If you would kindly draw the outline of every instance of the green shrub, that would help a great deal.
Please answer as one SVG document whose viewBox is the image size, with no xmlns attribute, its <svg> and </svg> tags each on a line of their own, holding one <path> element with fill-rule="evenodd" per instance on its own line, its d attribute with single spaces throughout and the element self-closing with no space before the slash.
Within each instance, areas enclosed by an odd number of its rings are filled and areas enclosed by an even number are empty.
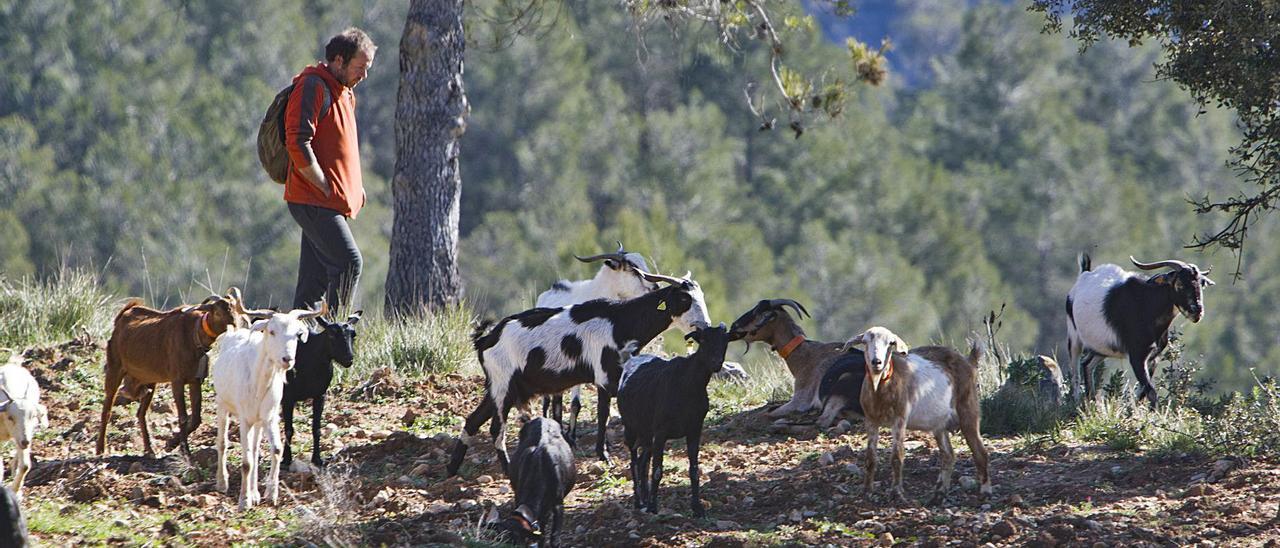
<svg viewBox="0 0 1280 548">
<path fill-rule="evenodd" d="M 95 276 L 84 272 L 67 270 L 59 273 L 57 277 L 42 281 L 25 278 L 18 281 L 0 277 L 0 317 L 5 318 L 0 324 L 0 346 L 21 347 L 37 344 L 47 344 L 67 340 L 86 333 L 97 339 L 105 338 L 110 331 L 112 319 L 119 308 L 100 286 Z"/>
<path fill-rule="evenodd" d="M 461 306 L 447 308 L 434 314 L 388 319 L 373 315 L 361 322 L 356 340 L 355 352 L 356 360 L 351 369 L 343 372 L 358 379 L 367 378 L 372 371 L 386 367 L 401 375 L 413 378 L 435 373 L 451 373 L 475 367 L 475 354 L 470 338 L 472 331 L 472 314 L 468 308 Z"/>
</svg>

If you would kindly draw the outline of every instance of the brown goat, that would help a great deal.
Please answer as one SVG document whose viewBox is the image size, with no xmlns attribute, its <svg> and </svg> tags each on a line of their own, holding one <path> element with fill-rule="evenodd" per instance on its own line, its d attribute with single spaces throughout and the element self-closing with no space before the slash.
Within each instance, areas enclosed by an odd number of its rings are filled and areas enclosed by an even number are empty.
<svg viewBox="0 0 1280 548">
<path fill-rule="evenodd" d="M 141 305 L 141 299 L 130 300 L 115 317 L 113 334 L 108 342 L 104 371 L 105 383 L 105 396 L 96 449 L 99 456 L 106 451 L 106 432 L 114 402 L 122 383 L 128 378 L 128 387 L 139 404 L 137 416 L 142 435 L 145 455 L 154 455 L 146 418 L 156 383 L 166 382 L 171 384 L 177 409 L 179 430 L 166 446 L 166 450 L 171 450 L 180 444 L 185 454 L 190 454 L 187 438 L 201 423 L 201 383 L 208 373 L 208 351 L 216 339 L 231 326 L 247 326 L 249 318 L 259 315 L 259 311 L 246 311 L 241 303 L 238 289 L 232 287 L 225 297 L 211 296 L 199 305 L 191 305 L 164 311 L 158 311 Z M 191 413 L 187 412 L 184 388 L 189 390 L 191 398 Z"/>
<path fill-rule="evenodd" d="M 803 330 L 784 308 L 790 306 L 801 317 L 808 314 L 803 306 L 791 299 L 762 300 L 752 309 L 735 320 L 730 329 L 731 336 L 748 344 L 755 342 L 766 342 L 785 361 L 794 379 L 794 388 L 791 400 L 766 414 L 771 417 L 779 417 L 794 413 L 804 413 L 819 406 L 819 388 L 823 377 L 836 358 L 842 354 L 842 343 L 825 343 L 807 339 Z"/>
<path fill-rule="evenodd" d="M 864 481 L 864 496 L 869 496 L 873 487 L 876 464 L 876 449 L 880 427 L 890 427 L 892 435 L 892 494 L 898 501 L 905 501 L 902 485 L 902 470 L 904 459 L 904 438 L 907 429 L 932 433 L 940 450 L 941 469 L 931 504 L 942 503 L 949 488 L 956 458 L 950 440 L 950 433 L 959 429 L 972 452 L 982 497 L 992 493 L 988 467 L 988 454 L 980 435 L 980 408 L 977 381 L 977 365 L 982 352 L 975 344 L 967 357 L 950 348 L 939 346 L 929 346 L 910 349 L 902 339 L 883 327 L 874 327 L 848 341 L 848 345 L 865 345 L 866 378 L 862 384 L 860 398 L 867 433 L 866 470 Z"/>
</svg>

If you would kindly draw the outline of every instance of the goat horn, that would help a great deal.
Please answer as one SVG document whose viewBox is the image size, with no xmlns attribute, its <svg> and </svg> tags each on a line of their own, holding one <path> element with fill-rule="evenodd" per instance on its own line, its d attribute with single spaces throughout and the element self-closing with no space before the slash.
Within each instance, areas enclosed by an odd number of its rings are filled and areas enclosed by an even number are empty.
<svg viewBox="0 0 1280 548">
<path fill-rule="evenodd" d="M 646 280 L 652 282 L 665 282 L 672 285 L 679 285 L 689 280 L 685 279 L 650 273 L 637 269 L 637 272 Z"/>
<path fill-rule="evenodd" d="M 303 320 L 323 316 L 328 313 L 328 306 L 327 301 L 322 301 L 320 309 L 316 310 L 298 311 L 296 310 L 292 313 L 297 314 L 297 319 Z"/>
<path fill-rule="evenodd" d="M 768 301 L 769 306 L 776 308 L 784 306 L 789 306 L 796 310 L 798 316 L 802 318 L 806 316 L 811 316 L 801 304 L 791 299 L 772 299 Z"/>
<path fill-rule="evenodd" d="M 1148 263 L 1144 263 L 1137 260 L 1132 256 L 1129 257 L 1135 266 L 1143 270 L 1153 270 L 1166 267 L 1182 269 L 1189 268 L 1188 264 L 1184 262 L 1176 260 L 1165 260 Z"/>
<path fill-rule="evenodd" d="M 256 319 L 266 318 L 276 313 L 269 309 L 246 309 L 239 289 L 234 286 L 228 289 L 228 295 L 231 301 L 233 309 L 238 313 L 246 315 Z"/>
</svg>

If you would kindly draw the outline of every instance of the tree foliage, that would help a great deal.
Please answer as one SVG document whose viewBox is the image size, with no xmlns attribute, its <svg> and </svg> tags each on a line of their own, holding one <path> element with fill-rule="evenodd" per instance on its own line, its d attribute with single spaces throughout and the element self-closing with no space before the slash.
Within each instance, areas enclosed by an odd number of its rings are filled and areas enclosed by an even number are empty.
<svg viewBox="0 0 1280 548">
<path fill-rule="evenodd" d="M 1116 37 L 1136 46 L 1148 40 L 1157 41 L 1166 55 L 1156 62 L 1156 76 L 1179 83 L 1200 105 L 1229 109 L 1236 113 L 1243 139 L 1231 148 L 1233 168 L 1253 189 L 1223 198 L 1197 193 L 1193 202 L 1198 213 L 1222 212 L 1230 216 L 1224 224 L 1195 238 L 1195 247 L 1220 246 L 1241 252 L 1249 232 L 1268 211 L 1274 210 L 1280 197 L 1280 43 L 1280 3 L 1273 1 L 1235 2 L 1214 2 L 1171 0 L 1035 0 L 1031 9 L 1044 13 L 1050 30 L 1061 31 L 1064 17 L 1070 17 L 1070 35 L 1081 40 L 1083 49 L 1105 37 Z"/>
</svg>

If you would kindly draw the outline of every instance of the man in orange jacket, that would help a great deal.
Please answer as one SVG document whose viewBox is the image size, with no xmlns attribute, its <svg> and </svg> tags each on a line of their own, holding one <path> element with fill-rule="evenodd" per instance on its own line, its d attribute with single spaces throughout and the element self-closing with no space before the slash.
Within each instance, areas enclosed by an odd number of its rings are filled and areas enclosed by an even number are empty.
<svg viewBox="0 0 1280 548">
<path fill-rule="evenodd" d="M 335 312 L 348 304 L 362 269 L 362 257 L 348 225 L 348 219 L 356 216 L 366 199 L 362 183 L 357 131 L 354 87 L 366 77 L 373 63 L 377 47 L 364 31 L 352 27 L 331 38 L 325 49 L 325 62 L 307 67 L 293 79 L 295 86 L 285 111 L 285 141 L 290 160 L 290 170 L 284 194 L 290 213 L 302 229 L 301 247 L 294 308 L 312 307 L 324 297 Z"/>
</svg>

